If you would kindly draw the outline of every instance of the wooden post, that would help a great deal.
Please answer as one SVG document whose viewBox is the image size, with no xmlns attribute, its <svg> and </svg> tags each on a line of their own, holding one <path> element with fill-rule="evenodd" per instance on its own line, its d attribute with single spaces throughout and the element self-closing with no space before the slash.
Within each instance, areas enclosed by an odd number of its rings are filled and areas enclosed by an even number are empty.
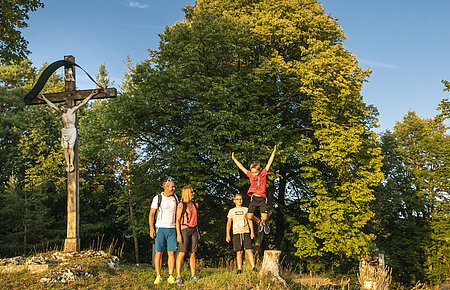
<svg viewBox="0 0 450 290">
<path fill-rule="evenodd" d="M 80 251 L 79 218 L 79 167 L 78 144 L 78 139 L 77 137 L 74 146 L 74 151 L 73 162 L 74 170 L 67 172 L 67 233 L 64 245 L 64 252 L 76 252 Z M 66 65 L 64 73 L 65 88 L 64 92 L 44 94 L 50 102 L 55 103 L 65 102 L 68 107 L 74 107 L 77 101 L 82 100 L 89 96 L 93 90 L 76 90 L 76 82 L 75 65 Z M 101 92 L 90 99 L 99 99 L 103 98 L 116 97 L 116 88 L 107 88 L 108 94 Z M 38 104 L 45 104 L 45 101 L 35 97 L 29 104 L 33 105 Z M 65 56 L 64 59 L 69 61 L 75 63 L 75 56 Z M 75 127 L 77 127 L 77 120 L 75 123 Z"/>
<path fill-rule="evenodd" d="M 276 281 L 281 284 L 284 288 L 288 288 L 288 286 L 285 280 L 280 276 L 279 263 L 279 259 L 281 252 L 282 251 L 276 250 L 265 250 L 262 264 L 261 268 L 260 273 L 259 272 L 261 278 L 271 278 L 271 279 Z"/>
<path fill-rule="evenodd" d="M 77 138 L 74 145 L 74 158 L 73 162 L 74 166 L 74 170 L 67 173 L 67 189 L 68 193 L 67 198 L 67 233 L 64 245 L 64 252 L 76 252 L 80 251 L 79 221 L 79 168 L 78 145 L 78 138 Z M 75 66 L 66 66 L 64 75 L 65 83 L 65 92 L 76 91 Z M 66 100 L 68 106 L 72 107 L 76 105 L 76 100 Z M 75 58 L 72 56 L 65 56 L 64 59 L 75 63 Z M 77 120 L 75 125 L 77 128 Z"/>
</svg>

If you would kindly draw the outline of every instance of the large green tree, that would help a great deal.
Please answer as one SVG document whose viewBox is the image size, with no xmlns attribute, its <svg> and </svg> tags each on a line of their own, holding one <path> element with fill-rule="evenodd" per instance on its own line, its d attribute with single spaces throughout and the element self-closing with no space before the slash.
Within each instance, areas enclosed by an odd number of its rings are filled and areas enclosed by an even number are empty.
<svg viewBox="0 0 450 290">
<path fill-rule="evenodd" d="M 29 18 L 28 13 L 36 10 L 45 5 L 39 0 L 3 0 L 0 4 L 0 64 L 5 64 L 11 61 L 16 61 L 24 59 L 29 52 L 27 48 L 28 43 L 21 34 L 21 30 L 27 27 L 27 21 Z"/>
<path fill-rule="evenodd" d="M 13 161 L 18 154 L 18 149 L 17 145 L 20 137 L 20 128 L 18 131 L 17 127 L 21 127 L 25 119 L 21 113 L 23 108 L 22 100 L 18 96 L 25 91 L 23 88 L 34 76 L 36 72 L 31 66 L 31 61 L 23 61 L 14 65 L 0 66 L 0 161 L 2 165 L 0 168 L 0 183 L 2 187 L 9 181 L 9 177 L 13 174 L 17 175 L 17 171 L 15 172 L 18 168 Z"/>
<path fill-rule="evenodd" d="M 392 264 L 394 277 L 405 283 L 414 284 L 419 280 L 425 279 L 432 283 L 440 283 L 449 277 L 450 269 L 450 247 L 448 230 L 449 226 L 448 211 L 450 201 L 448 176 L 450 151 L 448 145 L 450 141 L 445 124 L 445 109 L 441 114 L 431 119 L 423 119 L 413 112 L 406 113 L 402 122 L 397 123 L 392 134 L 385 134 L 383 142 L 387 159 L 385 163 L 386 179 L 378 192 L 380 198 L 377 202 L 380 223 L 382 227 L 379 231 L 379 238 L 380 246 L 388 253 L 388 261 Z M 446 105 L 444 100 L 440 107 Z M 393 158 L 397 159 L 394 163 Z"/>
<path fill-rule="evenodd" d="M 117 241 L 124 244 L 126 254 L 130 254 L 134 249 L 134 259 L 137 264 L 140 260 L 139 255 L 141 248 L 140 240 L 144 237 L 148 238 L 147 229 L 147 217 L 149 205 L 145 195 L 139 193 L 145 192 L 145 182 L 141 182 L 145 177 L 145 173 L 141 172 L 140 165 L 136 159 L 138 147 L 132 136 L 122 131 L 115 130 L 116 106 L 126 96 L 119 96 L 116 101 L 102 100 L 94 102 L 91 110 L 87 110 L 80 118 L 80 142 L 84 142 L 80 145 L 80 151 L 85 172 L 83 186 L 86 193 L 83 197 L 84 207 L 82 214 L 83 224 L 86 230 L 85 235 L 90 239 L 104 235 L 105 242 Z M 97 82 L 106 88 L 112 86 L 105 67 L 101 64 L 97 78 Z M 126 73 L 122 89 L 126 93 L 129 73 Z M 127 64 L 131 70 L 131 59 Z M 141 251 L 148 252 L 148 246 Z M 102 214 L 98 215 L 99 210 Z M 132 243 L 128 242 L 132 239 Z"/>
<path fill-rule="evenodd" d="M 23 96 L 35 80 L 37 74 L 30 61 L 26 60 L 13 65 L 5 65 L 0 67 L 0 121 L 1 125 L 0 154 L 2 158 L 0 195 L 1 236 L 0 253 L 9 255 L 26 253 L 33 247 L 40 248 L 48 243 L 59 244 L 63 236 L 64 222 L 64 212 L 60 213 L 61 203 L 66 196 L 60 194 L 63 184 L 59 171 L 63 168 L 58 168 L 56 160 L 62 157 L 59 142 L 59 135 L 53 128 L 59 128 L 59 119 L 54 119 L 49 110 L 42 106 L 24 106 Z M 53 76 L 46 86 L 45 91 L 61 88 L 61 77 Z"/>
<path fill-rule="evenodd" d="M 255 160 L 266 161 L 274 144 L 280 144 L 269 178 L 269 202 L 272 206 L 273 234 L 265 240 L 281 248 L 297 243 L 297 255 L 303 258 L 320 256 L 326 253 L 343 257 L 356 257 L 362 254 L 374 237 L 364 229 L 373 214 L 368 205 L 374 198 L 372 190 L 382 179 L 380 150 L 375 133 L 371 131 L 376 121 L 376 111 L 364 103 L 360 94 L 361 86 L 370 73 L 359 68 L 356 58 L 343 47 L 344 34 L 334 19 L 324 13 L 323 8 L 315 1 L 210 1 L 197 1 L 196 6 L 185 8 L 186 19 L 168 28 L 162 33 L 159 51 L 151 51 L 148 59 L 138 64 L 133 72 L 131 89 L 112 107 L 117 114 L 113 121 L 118 131 L 126 132 L 140 144 L 140 156 L 152 165 L 147 172 L 151 180 L 160 180 L 164 174 L 174 175 L 180 182 L 193 184 L 203 202 L 204 212 L 215 212 L 205 216 L 206 239 L 212 242 L 208 245 L 222 250 L 224 216 L 232 194 L 245 191 L 248 183 L 231 161 L 230 154 L 234 151 L 242 162 L 247 164 Z M 286 234 L 294 240 L 282 239 Z M 148 191 L 159 191 L 156 186 Z"/>
<path fill-rule="evenodd" d="M 379 249 L 385 252 L 387 265 L 392 269 L 392 274 L 395 281 L 410 286 L 420 281 L 424 281 L 425 273 L 423 266 L 425 260 L 424 253 L 424 248 L 428 240 L 428 216 L 424 200 L 418 195 L 414 176 L 406 168 L 406 163 L 400 151 L 399 141 L 394 133 L 388 131 L 381 134 L 382 150 L 384 159 L 382 170 L 385 176 L 383 181 L 375 192 L 376 199 L 373 203 L 373 210 L 376 215 L 372 223 L 374 231 L 377 235 L 376 244 Z"/>
</svg>

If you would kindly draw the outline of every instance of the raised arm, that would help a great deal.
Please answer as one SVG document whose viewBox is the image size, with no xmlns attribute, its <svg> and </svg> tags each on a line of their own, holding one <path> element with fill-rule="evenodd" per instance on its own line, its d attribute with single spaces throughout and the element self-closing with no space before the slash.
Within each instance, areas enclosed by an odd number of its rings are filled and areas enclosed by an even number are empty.
<svg viewBox="0 0 450 290">
<path fill-rule="evenodd" d="M 277 147 L 276 145 L 275 145 L 271 155 L 266 165 L 265 169 L 266 169 L 268 172 L 273 162 Z"/>
<path fill-rule="evenodd" d="M 244 172 L 244 174 L 248 174 L 247 173 L 248 170 L 235 158 L 234 153 L 235 152 L 232 152 L 232 159 L 239 168 L 240 170 Z"/>
<path fill-rule="evenodd" d="M 39 99 L 43 100 L 47 103 L 49 107 L 59 112 L 61 112 L 61 110 L 54 104 L 47 99 L 43 94 L 39 94 L 38 97 Z"/>
<path fill-rule="evenodd" d="M 97 95 L 100 91 L 98 89 L 94 89 L 96 90 L 93 90 L 91 94 L 87 97 L 79 104 L 76 106 L 72 107 L 73 111 L 79 110 L 78 109 L 87 104 L 87 103 L 93 96 Z"/>
</svg>

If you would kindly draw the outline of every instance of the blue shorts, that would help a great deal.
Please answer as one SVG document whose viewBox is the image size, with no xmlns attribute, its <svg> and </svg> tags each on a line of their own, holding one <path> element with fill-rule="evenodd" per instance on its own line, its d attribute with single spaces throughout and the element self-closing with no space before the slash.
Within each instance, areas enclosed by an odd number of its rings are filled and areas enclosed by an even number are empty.
<svg viewBox="0 0 450 290">
<path fill-rule="evenodd" d="M 156 231 L 155 246 L 155 250 L 158 252 L 163 252 L 167 247 L 167 251 L 176 251 L 177 249 L 176 229 L 174 228 L 157 228 Z"/>
</svg>

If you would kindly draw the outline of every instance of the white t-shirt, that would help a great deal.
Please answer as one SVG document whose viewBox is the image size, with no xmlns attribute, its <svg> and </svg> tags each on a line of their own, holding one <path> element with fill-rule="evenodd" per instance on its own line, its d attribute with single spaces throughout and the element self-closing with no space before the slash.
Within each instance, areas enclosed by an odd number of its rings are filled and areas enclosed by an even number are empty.
<svg viewBox="0 0 450 290">
<path fill-rule="evenodd" d="M 232 226 L 233 234 L 250 233 L 250 228 L 249 230 L 248 222 L 246 216 L 248 209 L 247 207 L 235 207 L 231 209 L 230 209 L 228 213 L 227 218 L 231 218 L 233 221 Z"/>
<path fill-rule="evenodd" d="M 176 216 L 177 202 L 175 196 L 170 196 L 168 197 L 161 193 L 162 198 L 160 206 L 156 213 L 156 222 L 155 224 L 156 228 L 176 228 Z M 156 209 L 158 208 L 158 196 L 155 196 L 152 201 L 151 208 Z"/>
</svg>

